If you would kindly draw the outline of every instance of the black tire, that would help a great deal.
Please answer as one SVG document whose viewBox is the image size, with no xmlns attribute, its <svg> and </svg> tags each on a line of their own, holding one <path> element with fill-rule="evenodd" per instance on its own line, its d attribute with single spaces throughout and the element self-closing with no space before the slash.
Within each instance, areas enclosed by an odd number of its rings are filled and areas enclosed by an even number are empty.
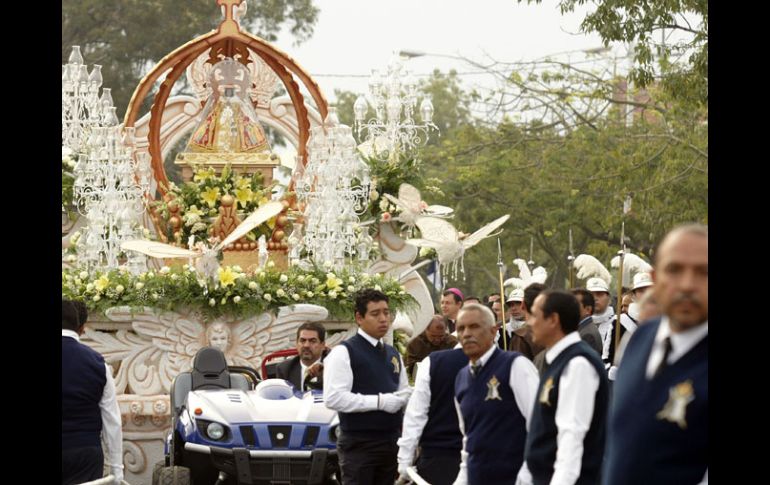
<svg viewBox="0 0 770 485">
<path fill-rule="evenodd" d="M 152 477 L 152 485 L 158 485 L 159 481 L 160 470 L 166 466 L 165 461 L 165 459 L 159 461 L 154 465 Z"/>
<path fill-rule="evenodd" d="M 161 467 L 158 478 L 158 485 L 191 485 L 190 469 L 186 467 L 175 466 L 171 467 Z"/>
</svg>

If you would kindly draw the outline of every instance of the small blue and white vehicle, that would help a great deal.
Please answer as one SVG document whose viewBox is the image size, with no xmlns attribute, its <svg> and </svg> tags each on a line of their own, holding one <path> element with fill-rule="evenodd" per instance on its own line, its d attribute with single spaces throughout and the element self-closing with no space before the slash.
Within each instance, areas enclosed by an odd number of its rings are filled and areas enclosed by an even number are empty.
<svg viewBox="0 0 770 485">
<path fill-rule="evenodd" d="M 291 484 L 336 484 L 339 475 L 336 449 L 339 421 L 337 413 L 325 407 L 321 390 L 299 392 L 290 382 L 280 379 L 269 379 L 259 382 L 253 390 L 252 384 L 244 375 L 229 371 L 223 354 L 217 349 L 205 347 L 196 354 L 192 371 L 181 374 L 175 378 L 171 392 L 172 430 L 166 441 L 164 462 L 157 464 L 153 474 L 153 485 Z"/>
</svg>

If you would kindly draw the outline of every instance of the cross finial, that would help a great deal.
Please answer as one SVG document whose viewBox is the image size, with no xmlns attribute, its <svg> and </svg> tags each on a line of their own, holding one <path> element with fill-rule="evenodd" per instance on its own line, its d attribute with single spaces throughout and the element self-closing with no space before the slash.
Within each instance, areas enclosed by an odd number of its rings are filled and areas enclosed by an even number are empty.
<svg viewBox="0 0 770 485">
<path fill-rule="evenodd" d="M 234 7 L 239 5 L 245 0 L 217 0 L 217 4 L 225 7 L 225 20 L 234 20 Z"/>
</svg>

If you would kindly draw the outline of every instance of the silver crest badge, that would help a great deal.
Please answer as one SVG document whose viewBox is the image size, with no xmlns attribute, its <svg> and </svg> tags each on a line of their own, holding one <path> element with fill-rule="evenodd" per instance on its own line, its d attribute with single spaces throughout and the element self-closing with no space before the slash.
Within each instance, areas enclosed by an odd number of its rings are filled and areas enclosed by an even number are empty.
<svg viewBox="0 0 770 485">
<path fill-rule="evenodd" d="M 695 399 L 693 386 L 691 380 L 687 380 L 674 386 L 669 389 L 669 398 L 662 409 L 655 416 L 661 420 L 666 420 L 676 424 L 682 429 L 687 429 L 686 416 L 686 406 Z"/>
<path fill-rule="evenodd" d="M 485 401 L 490 400 L 503 400 L 499 394 L 498 388 L 500 383 L 494 374 L 487 384 L 488 390 L 487 396 L 485 397 Z"/>
<path fill-rule="evenodd" d="M 391 360 L 392 363 L 394 368 L 394 373 L 399 373 L 400 371 L 400 367 L 398 358 L 395 356 L 393 356 Z"/>
<path fill-rule="evenodd" d="M 539 399 L 539 402 L 547 406 L 551 406 L 549 399 L 550 392 L 554 386 L 554 382 L 553 377 L 549 377 L 549 378 L 543 385 Z"/>
</svg>

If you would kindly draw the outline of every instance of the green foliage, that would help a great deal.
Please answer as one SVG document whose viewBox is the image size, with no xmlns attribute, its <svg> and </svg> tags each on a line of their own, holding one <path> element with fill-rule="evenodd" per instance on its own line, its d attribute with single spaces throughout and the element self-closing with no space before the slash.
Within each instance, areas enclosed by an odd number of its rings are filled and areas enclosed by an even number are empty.
<svg viewBox="0 0 770 485">
<path fill-rule="evenodd" d="M 664 121 L 647 122 L 640 117 L 630 128 L 609 118 L 597 121 L 595 129 L 585 126 L 566 133 L 541 128 L 534 137 L 530 128 L 504 122 L 496 127 L 463 126 L 443 138 L 442 143 L 423 152 L 425 174 L 442 178 L 445 198 L 435 201 L 455 208 L 454 226 L 468 233 L 505 213 L 512 214 L 501 235 L 504 263 L 510 268 L 513 257 L 529 259 L 530 238 L 534 238 L 534 261 L 549 271 L 549 285 L 563 287 L 567 278 L 568 234 L 572 228 L 575 254 L 589 252 L 607 265 L 619 248 L 623 201 L 629 195 L 633 196 L 632 212 L 624 218 L 628 249 L 650 259 L 655 246 L 666 232 L 677 224 L 690 221 L 707 222 L 708 127 L 706 110 L 693 111 L 655 91 L 660 102 L 669 107 Z M 481 243 L 465 254 L 465 280 L 450 282 L 473 294 L 486 294 L 499 288 L 496 241 L 492 238 Z M 518 270 L 508 271 L 505 277 L 518 276 Z"/>
<path fill-rule="evenodd" d="M 402 183 L 408 183 L 419 189 L 423 188 L 424 184 L 421 174 L 420 163 L 414 158 L 401 157 L 384 161 L 373 158 L 364 159 L 370 169 L 370 176 L 373 182 L 372 192 L 370 194 L 370 201 L 369 214 L 375 219 L 379 219 L 383 212 L 388 212 L 388 200 L 381 195 L 387 193 L 397 197 L 399 188 Z"/>
<path fill-rule="evenodd" d="M 411 308 L 417 303 L 394 278 L 381 275 L 371 275 L 348 268 L 336 272 L 320 267 L 305 270 L 295 267 L 283 272 L 276 270 L 269 261 L 267 268 L 252 275 L 243 274 L 238 266 L 220 268 L 218 282 L 206 281 L 187 265 L 171 268 L 165 267 L 157 272 L 152 271 L 135 276 L 123 268 L 105 272 L 97 271 L 90 274 L 82 269 L 62 270 L 62 298 L 85 301 L 90 311 L 103 312 L 114 306 L 151 307 L 174 311 L 187 310 L 198 311 L 207 321 L 223 316 L 248 317 L 289 305 L 307 303 L 323 306 L 329 311 L 330 317 L 352 320 L 354 315 L 354 303 L 352 295 L 363 288 L 379 289 L 389 297 L 391 311 Z"/>
<path fill-rule="evenodd" d="M 613 41 L 633 43 L 635 47 L 634 56 L 635 66 L 630 75 L 631 80 L 637 85 L 643 87 L 651 85 L 656 81 L 655 68 L 657 54 L 664 87 L 677 98 L 706 106 L 708 99 L 708 0 L 677 0 L 659 1 L 637 0 L 602 0 L 594 3 L 595 8 L 585 16 L 581 25 L 581 31 L 598 33 L 606 45 Z M 685 41 L 658 43 L 658 35 L 672 32 L 683 33 L 688 37 Z M 562 13 L 574 11 L 576 7 L 589 3 L 585 0 L 560 0 L 559 6 Z M 681 57 L 686 60 L 682 63 L 672 63 L 671 60 Z M 694 16 L 697 23 L 693 25 L 688 18 Z M 525 0 L 529 3 L 540 3 L 542 0 Z"/>
<path fill-rule="evenodd" d="M 103 65 L 104 86 L 112 89 L 112 93 L 119 115 L 124 112 L 132 94 L 142 76 L 163 57 L 190 40 L 215 29 L 222 19 L 221 10 L 214 0 L 186 0 L 182 2 L 174 0 L 62 0 L 62 63 L 66 63 L 72 45 L 80 45 L 86 63 Z M 245 18 L 242 22 L 246 30 L 270 41 L 276 40 L 278 32 L 286 26 L 299 42 L 306 40 L 312 35 L 319 11 L 311 0 L 250 0 Z"/>
</svg>

